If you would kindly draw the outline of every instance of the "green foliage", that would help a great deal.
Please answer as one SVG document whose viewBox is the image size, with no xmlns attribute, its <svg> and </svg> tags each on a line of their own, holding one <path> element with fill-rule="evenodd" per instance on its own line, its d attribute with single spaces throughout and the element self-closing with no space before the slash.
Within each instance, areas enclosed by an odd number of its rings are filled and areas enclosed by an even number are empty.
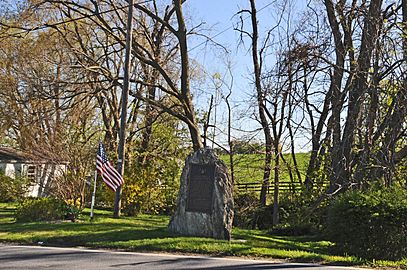
<svg viewBox="0 0 407 270">
<path fill-rule="evenodd" d="M 5 202 L 16 201 L 20 200 L 25 196 L 28 191 L 29 185 L 30 183 L 27 178 L 23 177 L 19 177 L 13 178 L 3 175 L 5 174 L 0 170 L 0 202 Z"/>
<path fill-rule="evenodd" d="M 233 225 L 241 228 L 252 229 L 258 228 L 261 229 L 267 229 L 272 227 L 272 218 L 273 206 L 271 205 L 264 207 L 260 207 L 258 195 L 255 193 L 244 193 L 240 194 L 237 194 L 234 199 L 234 218 Z"/>
<path fill-rule="evenodd" d="M 306 192 L 295 194 L 283 194 L 279 202 L 280 210 L 280 221 L 281 225 L 277 228 L 273 228 L 273 232 L 281 234 L 285 231 L 288 233 L 292 230 L 293 235 L 312 234 L 319 233 L 322 229 L 322 225 L 326 219 L 327 211 L 328 201 L 321 202 L 316 209 L 311 209 L 313 204 L 315 203 L 316 198 L 318 198 L 323 194 L 314 191 L 314 195 Z"/>
<path fill-rule="evenodd" d="M 407 158 L 404 158 L 403 160 L 398 163 L 395 169 L 395 174 L 394 176 L 395 180 L 398 184 L 398 185 L 407 187 Z"/>
<path fill-rule="evenodd" d="M 310 224 L 309 224 L 303 223 L 305 224 L 289 225 L 279 225 L 275 227 L 274 226 L 270 232 L 268 232 L 272 235 L 277 236 L 306 236 L 315 235 L 315 232 Z"/>
<path fill-rule="evenodd" d="M 272 222 L 273 218 L 273 205 L 271 204 L 257 209 L 255 210 L 254 216 L 256 228 L 263 230 L 272 228 L 273 226 Z"/>
<path fill-rule="evenodd" d="M 279 203 L 280 224 L 272 228 L 269 232 L 273 235 L 285 235 L 289 236 L 312 235 L 319 235 L 322 229 L 322 224 L 326 218 L 327 206 L 327 202 L 323 201 L 316 209 L 312 208 L 316 200 L 321 194 L 314 190 L 313 194 L 307 192 L 291 194 L 287 193 L 281 196 Z"/>
<path fill-rule="evenodd" d="M 259 142 L 250 142 L 243 140 L 236 139 L 231 142 L 233 147 L 234 153 L 239 154 L 256 154 L 260 152 L 265 151 L 265 147 L 263 143 Z"/>
<path fill-rule="evenodd" d="M 234 216 L 233 225 L 242 228 L 252 228 L 256 226 L 255 213 L 259 206 L 259 202 L 258 197 L 255 193 L 244 193 L 235 195 L 234 202 Z"/>
<path fill-rule="evenodd" d="M 182 167 L 187 153 L 189 149 L 179 146 L 184 144 L 181 139 L 177 134 L 177 120 L 164 118 L 162 122 L 156 122 L 153 126 L 152 135 L 150 139 L 148 149 L 142 149 L 141 145 L 141 141 L 136 141 L 128 153 L 132 153 L 127 164 L 122 200 L 124 213 L 130 216 L 136 215 L 140 213 L 169 213 L 175 208 L 179 185 L 179 179 Z"/>
<path fill-rule="evenodd" d="M 243 228 L 248 228 L 271 229 L 270 233 L 274 235 L 307 235 L 319 233 L 322 229 L 322 225 L 326 218 L 327 206 L 327 202 L 322 202 L 316 210 L 310 212 L 310 206 L 314 203 L 316 194 L 312 195 L 304 193 L 298 193 L 294 194 L 288 193 L 281 194 L 279 204 L 280 224 L 274 227 L 272 224 L 273 204 L 263 207 L 259 207 L 258 194 L 254 193 L 244 193 L 235 195 L 235 210 L 234 225 Z"/>
<path fill-rule="evenodd" d="M 365 258 L 374 259 L 399 260 L 407 257 L 407 193 L 405 189 L 399 188 L 392 188 L 365 192 L 355 191 L 348 192 L 340 196 L 329 208 L 326 229 L 328 237 L 335 242 L 340 251 L 344 252 Z"/>
<path fill-rule="evenodd" d="M 128 171 L 127 181 L 123 189 L 123 194 L 122 198 L 123 206 L 123 211 L 126 215 L 133 216 L 142 213 L 152 213 L 156 214 L 161 213 L 170 213 L 175 206 L 179 179 L 179 165 L 170 158 L 167 160 L 161 160 L 163 164 L 159 164 L 160 160 L 155 160 L 152 164 L 146 164 L 143 166 L 133 166 L 131 171 Z"/>
<path fill-rule="evenodd" d="M 17 222 L 50 221 L 68 219 L 73 221 L 79 217 L 80 211 L 75 205 L 70 205 L 61 200 L 54 198 L 28 198 L 23 201 L 18 207 L 15 216 Z"/>
</svg>

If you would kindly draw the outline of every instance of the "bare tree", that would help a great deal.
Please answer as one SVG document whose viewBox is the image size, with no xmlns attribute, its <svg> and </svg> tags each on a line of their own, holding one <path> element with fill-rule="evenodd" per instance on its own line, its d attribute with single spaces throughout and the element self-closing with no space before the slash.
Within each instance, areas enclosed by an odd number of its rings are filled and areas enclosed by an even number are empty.
<svg viewBox="0 0 407 270">
<path fill-rule="evenodd" d="M 265 49 L 265 43 L 259 50 L 259 38 L 256 5 L 254 0 L 250 0 L 250 10 L 242 10 L 237 13 L 242 14 L 248 13 L 250 15 L 252 32 L 246 32 L 243 28 L 243 19 L 241 20 L 242 24 L 240 29 L 234 28 L 241 33 L 243 39 L 243 35 L 250 37 L 254 80 L 258 110 L 259 121 L 263 131 L 265 142 L 266 151 L 264 159 L 264 172 L 262 186 L 260 196 L 260 206 L 266 206 L 266 197 L 269 185 L 271 171 L 272 149 L 272 138 L 271 131 L 269 127 L 269 123 L 267 120 L 265 108 L 266 108 L 266 97 L 265 92 L 261 84 L 263 53 Z"/>
<path fill-rule="evenodd" d="M 190 91 L 190 70 L 188 53 L 187 38 L 188 33 L 183 14 L 181 1 L 174 1 L 173 5 L 169 5 L 163 10 L 159 9 L 155 0 L 150 4 L 134 4 L 135 9 L 142 14 L 146 21 L 152 22 L 154 26 L 152 32 L 139 19 L 140 32 L 145 31 L 143 38 L 134 38 L 132 52 L 139 63 L 144 65 L 144 71 L 148 67 L 155 71 L 150 76 L 159 75 L 155 82 L 142 78 L 137 78 L 133 81 L 148 88 L 149 95 L 144 95 L 139 91 L 133 90 L 129 93 L 140 99 L 157 108 L 178 118 L 188 126 L 191 136 L 192 143 L 195 150 L 203 147 Z M 59 29 L 61 25 L 65 25 L 64 20 L 69 22 L 88 21 L 97 28 L 93 39 L 100 40 L 100 33 L 104 34 L 101 40 L 109 42 L 107 53 L 119 53 L 124 46 L 124 14 L 123 10 L 126 6 L 125 2 L 108 1 L 102 2 L 79 3 L 72 1 L 54 1 L 50 0 L 39 4 L 36 8 L 50 8 L 59 10 L 61 23 L 44 22 L 47 27 L 52 27 Z M 104 76 L 111 76 L 108 80 L 115 88 L 121 78 L 117 74 L 109 75 L 109 69 L 103 68 L 100 62 L 91 61 L 93 65 L 82 66 Z M 167 57 L 162 56 L 159 48 L 163 38 L 169 32 L 172 37 L 166 37 L 166 41 L 171 42 L 171 47 L 167 48 Z M 155 101 L 154 89 L 159 89 L 169 97 L 166 102 Z M 181 71 L 178 78 L 177 71 L 170 66 L 167 62 L 175 63 L 175 59 L 181 63 Z M 87 52 L 86 47 L 81 47 L 79 53 L 86 60 Z M 80 39 L 80 33 L 76 36 Z"/>
</svg>

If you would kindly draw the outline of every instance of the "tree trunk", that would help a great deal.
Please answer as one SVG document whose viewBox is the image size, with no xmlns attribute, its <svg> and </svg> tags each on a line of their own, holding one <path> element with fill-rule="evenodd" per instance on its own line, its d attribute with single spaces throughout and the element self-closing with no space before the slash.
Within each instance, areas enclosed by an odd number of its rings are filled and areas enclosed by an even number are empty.
<svg viewBox="0 0 407 270">
<path fill-rule="evenodd" d="M 362 36 L 360 54 L 358 58 L 358 62 L 355 80 L 354 83 L 350 83 L 349 94 L 348 108 L 345 126 L 343 133 L 342 139 L 338 145 L 334 131 L 334 147 L 335 151 L 333 153 L 333 175 L 331 183 L 331 192 L 332 190 L 332 185 L 340 184 L 345 190 L 351 181 L 352 165 L 352 149 L 354 142 L 355 134 L 357 126 L 357 121 L 361 108 L 363 94 L 366 93 L 368 86 L 368 72 L 371 65 L 371 61 L 372 53 L 374 49 L 378 35 L 380 26 L 383 20 L 380 15 L 381 12 L 382 0 L 372 0 L 369 9 L 368 14 L 365 18 Z"/>
<path fill-rule="evenodd" d="M 407 59 L 407 0 L 402 0 L 402 4 L 403 20 L 403 37 L 404 35 L 403 42 L 403 49 L 404 59 Z M 407 89 L 407 64 L 405 60 L 404 65 L 404 73 L 403 88 L 406 89 Z M 407 177 L 405 181 L 405 185 L 407 188 Z M 404 146 L 404 150 L 406 147 L 407 146 Z"/>
<path fill-rule="evenodd" d="M 232 111 L 229 99 L 232 93 L 230 89 L 230 93 L 226 96 L 225 101 L 227 106 L 228 116 L 228 122 L 227 131 L 229 150 L 229 157 L 230 173 L 232 181 L 232 183 L 235 183 L 234 166 L 234 148 L 232 140 L 232 134 L 231 136 L 232 130 Z"/>
<path fill-rule="evenodd" d="M 183 0 L 175 0 L 173 1 L 175 8 L 178 25 L 177 37 L 179 42 L 180 51 L 181 57 L 181 95 L 183 103 L 184 111 L 186 117 L 189 121 L 187 124 L 189 129 L 193 146 L 194 151 L 203 148 L 203 144 L 201 138 L 199 127 L 197 121 L 190 91 L 189 60 L 187 42 L 187 32 L 185 22 L 183 15 L 182 8 Z"/>
<path fill-rule="evenodd" d="M 276 226 L 279 222 L 279 192 L 280 172 L 280 167 L 279 169 L 280 161 L 280 152 L 279 148 L 277 143 L 277 145 L 274 145 L 274 156 L 275 154 L 274 161 L 274 183 L 273 204 L 273 214 L 272 218 L 273 226 Z"/>
<path fill-rule="evenodd" d="M 332 139 L 333 147 L 332 152 L 332 165 L 334 172 L 336 167 L 340 167 L 343 162 L 342 156 L 339 154 L 340 150 L 341 125 L 340 120 L 340 114 L 343 106 L 341 89 L 343 76 L 345 57 L 346 51 L 342 39 L 342 35 L 340 30 L 339 23 L 336 18 L 335 10 L 333 2 L 330 0 L 325 0 L 325 4 L 327 12 L 329 23 L 334 37 L 335 49 L 336 63 L 333 70 L 333 74 L 331 76 L 331 82 L 329 92 L 332 92 L 332 113 L 331 117 L 333 141 Z M 335 178 L 331 178 L 329 191 L 333 191 L 336 187 L 337 182 Z"/>
<path fill-rule="evenodd" d="M 266 145 L 266 150 L 264 162 L 264 170 L 262 186 L 260 194 L 260 205 L 265 207 L 266 203 L 266 197 L 269 186 L 269 181 L 271 172 L 272 148 L 272 141 L 270 129 L 266 118 L 265 111 L 265 95 L 261 86 L 261 69 L 259 61 L 258 48 L 258 36 L 257 13 L 255 4 L 255 0 L 250 0 L 251 8 L 252 37 L 252 58 L 254 71 L 256 92 L 257 94 L 257 99 L 260 121 L 263 131 L 265 139 Z"/>
</svg>

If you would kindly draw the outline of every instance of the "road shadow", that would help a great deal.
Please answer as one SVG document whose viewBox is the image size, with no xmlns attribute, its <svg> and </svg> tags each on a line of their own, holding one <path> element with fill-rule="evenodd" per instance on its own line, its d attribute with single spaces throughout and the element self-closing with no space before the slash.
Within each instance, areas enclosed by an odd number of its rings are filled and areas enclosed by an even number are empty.
<svg viewBox="0 0 407 270">
<path fill-rule="evenodd" d="M 323 266 L 307 264 L 299 264 L 293 263 L 289 264 L 285 263 L 267 263 L 261 262 L 257 263 L 245 262 L 236 263 L 236 261 L 232 261 L 228 262 L 227 260 L 220 262 L 219 260 L 215 260 L 206 258 L 202 258 L 184 257 L 186 258 L 163 259 L 137 262 L 131 263 L 127 263 L 110 265 L 110 267 L 119 269 L 121 268 L 135 266 L 133 267 L 141 266 L 147 269 L 154 269 L 154 266 L 165 266 L 163 265 L 171 266 L 171 269 L 188 269 L 211 270 L 260 270 L 283 269 L 296 269 L 319 268 Z"/>
</svg>

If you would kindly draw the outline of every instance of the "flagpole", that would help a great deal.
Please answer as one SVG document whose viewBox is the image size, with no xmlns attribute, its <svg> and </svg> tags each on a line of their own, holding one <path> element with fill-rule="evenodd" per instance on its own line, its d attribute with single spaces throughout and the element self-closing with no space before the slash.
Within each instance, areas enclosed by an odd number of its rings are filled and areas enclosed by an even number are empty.
<svg viewBox="0 0 407 270">
<path fill-rule="evenodd" d="M 91 204 L 90 219 L 92 220 L 94 216 L 94 211 L 93 213 L 95 201 L 96 190 L 97 178 L 97 172 L 95 169 L 95 174 L 94 181 L 92 197 Z"/>
<path fill-rule="evenodd" d="M 132 29 L 133 7 L 133 0 L 129 0 L 129 5 L 127 22 L 126 43 L 125 54 L 124 73 L 124 77 L 122 93 L 121 123 L 120 128 L 119 136 L 118 157 L 117 170 L 123 178 L 124 168 L 125 146 L 125 133 L 127 113 L 127 107 L 129 91 L 130 77 L 130 71 L 131 65 L 130 61 L 131 57 L 132 37 Z M 120 217 L 121 199 L 122 188 L 119 186 L 116 191 L 114 207 L 114 217 Z"/>
</svg>

